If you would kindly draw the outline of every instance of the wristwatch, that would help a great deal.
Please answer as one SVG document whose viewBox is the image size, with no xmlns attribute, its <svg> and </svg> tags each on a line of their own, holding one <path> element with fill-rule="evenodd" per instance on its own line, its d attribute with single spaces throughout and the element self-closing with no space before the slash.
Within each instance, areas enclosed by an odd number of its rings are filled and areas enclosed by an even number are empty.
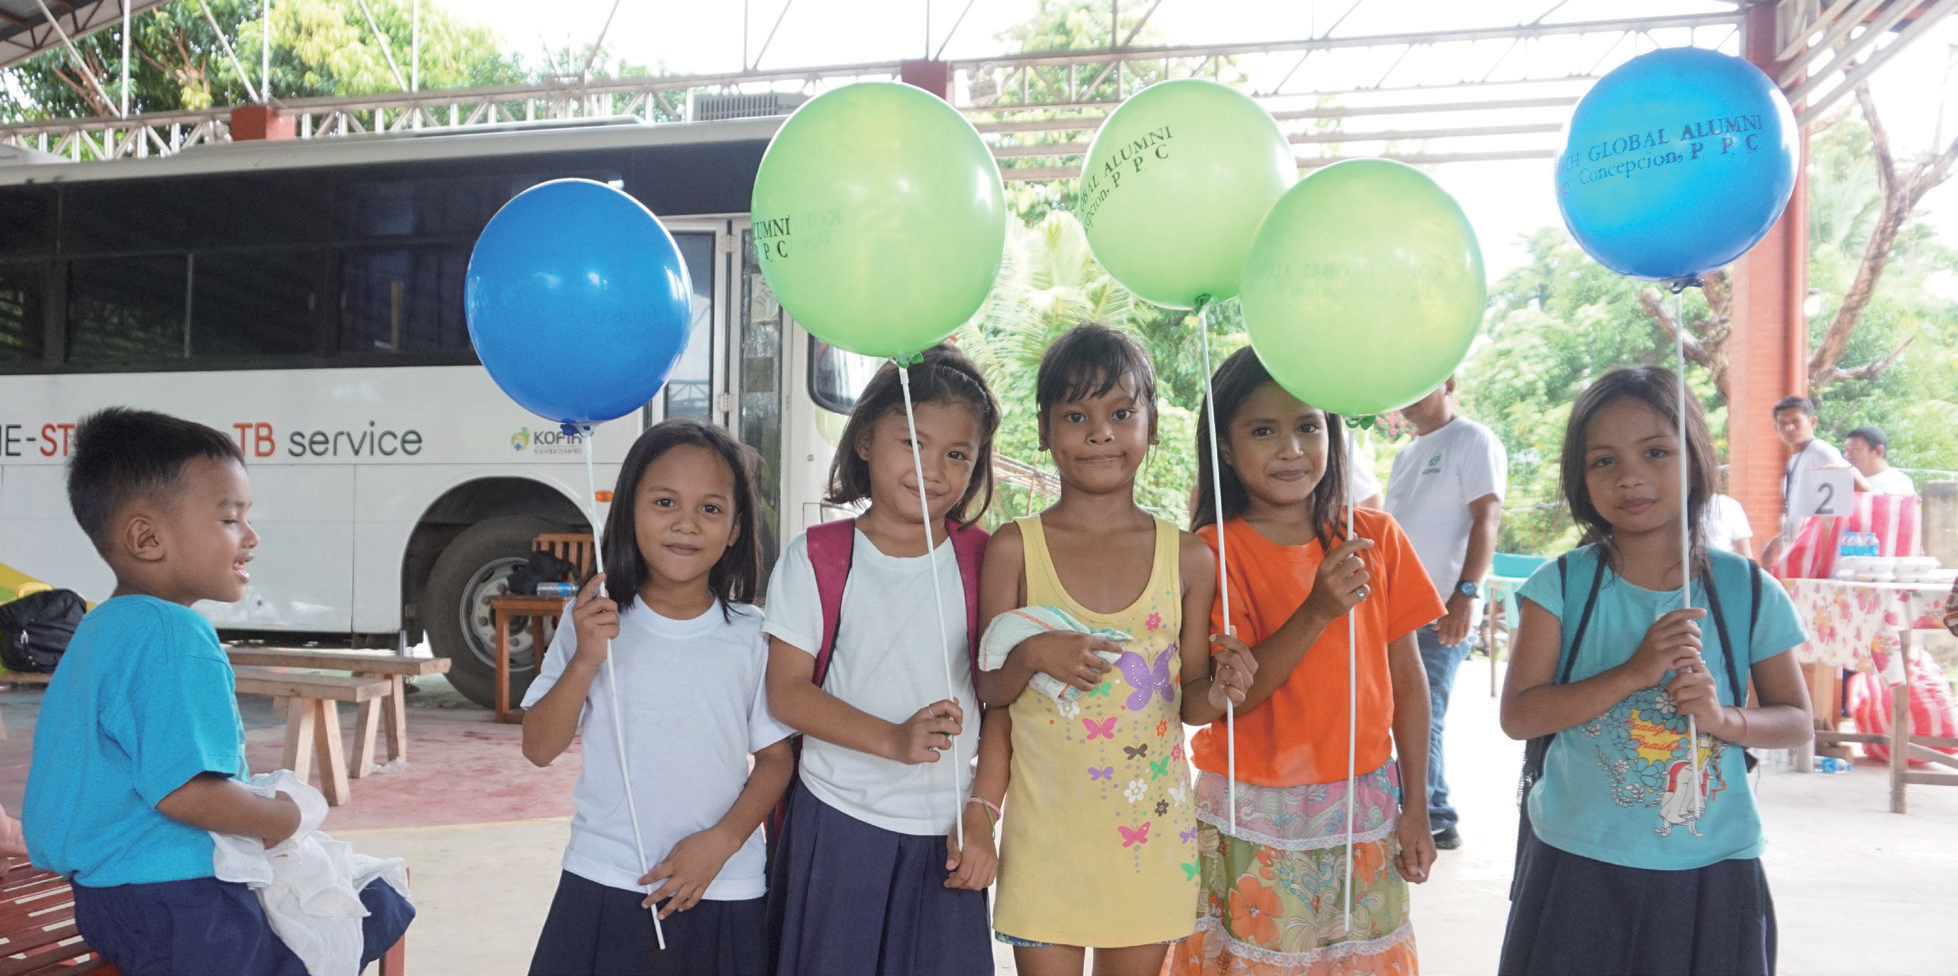
<svg viewBox="0 0 1958 976">
<path fill-rule="evenodd" d="M 1471 599 L 1478 599 L 1481 595 L 1481 590 L 1477 582 L 1470 580 L 1461 580 L 1456 585 L 1455 592 Z"/>
</svg>

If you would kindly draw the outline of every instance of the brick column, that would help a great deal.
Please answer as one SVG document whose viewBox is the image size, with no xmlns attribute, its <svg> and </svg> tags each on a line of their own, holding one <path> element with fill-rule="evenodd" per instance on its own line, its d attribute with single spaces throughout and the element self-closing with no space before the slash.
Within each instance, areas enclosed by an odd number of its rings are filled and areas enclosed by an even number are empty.
<svg viewBox="0 0 1958 976">
<path fill-rule="evenodd" d="M 901 61 L 900 79 L 903 83 L 921 88 L 949 102 L 949 92 L 951 80 L 951 66 L 948 62 L 919 59 L 908 59 Z"/>
<path fill-rule="evenodd" d="M 1807 297 L 1808 220 L 1807 181 L 1808 139 L 1805 131 L 1799 137 L 1801 164 L 1791 200 L 1781 219 L 1755 247 L 1732 266 L 1733 298 L 1732 335 L 1728 348 L 1730 367 L 1729 441 L 1730 493 L 1742 503 L 1754 528 L 1756 551 L 1780 529 L 1781 483 L 1788 452 L 1774 432 L 1771 413 L 1773 403 L 1784 395 L 1807 392 L 1808 326 L 1802 309 Z M 1742 32 L 1743 55 L 1772 76 L 1779 67 L 1771 61 L 1776 52 L 1775 4 L 1761 4 L 1748 9 Z"/>
</svg>

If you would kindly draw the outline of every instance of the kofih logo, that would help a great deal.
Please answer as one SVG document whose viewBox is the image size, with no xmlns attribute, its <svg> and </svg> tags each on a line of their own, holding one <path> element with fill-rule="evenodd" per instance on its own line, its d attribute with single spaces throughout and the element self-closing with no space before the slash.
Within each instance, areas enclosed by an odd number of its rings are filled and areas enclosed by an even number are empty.
<svg viewBox="0 0 1958 976">
<path fill-rule="evenodd" d="M 582 453 L 583 441 L 577 434 L 566 434 L 559 430 L 544 428 L 537 429 L 521 428 L 512 435 L 510 442 L 513 452 L 527 452 L 533 455 L 575 455 Z"/>
</svg>

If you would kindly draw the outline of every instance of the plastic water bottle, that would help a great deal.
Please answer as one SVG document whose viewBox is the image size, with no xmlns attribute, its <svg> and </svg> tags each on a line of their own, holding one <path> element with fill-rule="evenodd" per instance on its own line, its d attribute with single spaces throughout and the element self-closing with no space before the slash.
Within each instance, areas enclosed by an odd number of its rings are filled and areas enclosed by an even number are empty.
<svg viewBox="0 0 1958 976">
<path fill-rule="evenodd" d="M 1852 772 L 1854 768 L 1853 763 L 1846 759 L 1831 757 L 1815 757 L 1813 765 L 1813 771 L 1818 773 L 1839 774 L 1846 774 Z"/>
<path fill-rule="evenodd" d="M 578 585 L 571 582 L 541 582 L 536 585 L 536 595 L 540 597 L 552 597 L 567 598 L 576 597 L 578 590 Z"/>
</svg>

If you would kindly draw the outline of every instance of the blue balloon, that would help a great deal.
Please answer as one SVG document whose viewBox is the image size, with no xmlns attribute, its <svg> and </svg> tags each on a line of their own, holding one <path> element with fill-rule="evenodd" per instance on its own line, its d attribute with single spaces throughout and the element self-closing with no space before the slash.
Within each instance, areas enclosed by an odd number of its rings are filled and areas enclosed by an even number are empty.
<svg viewBox="0 0 1958 976">
<path fill-rule="evenodd" d="M 660 390 L 688 342 L 692 322 L 688 273 L 673 239 L 649 210 L 624 192 L 591 180 L 563 179 L 532 186 L 505 204 L 491 219 L 476 242 L 465 277 L 465 311 L 473 346 L 492 378 L 518 405 L 560 424 L 587 425 L 621 417 L 640 408 Z"/>
<path fill-rule="evenodd" d="M 1703 48 L 1674 48 L 1647 53 L 1622 65 L 1600 80 L 1577 104 L 1557 166 L 1557 199 L 1567 226 L 1578 243 L 1601 264 L 1624 275 L 1651 280 L 1678 281 L 1718 269 L 1740 257 L 1769 231 L 1789 201 L 1799 167 L 1798 130 L 1787 100 L 1772 80 L 1747 61 Z"/>
</svg>

